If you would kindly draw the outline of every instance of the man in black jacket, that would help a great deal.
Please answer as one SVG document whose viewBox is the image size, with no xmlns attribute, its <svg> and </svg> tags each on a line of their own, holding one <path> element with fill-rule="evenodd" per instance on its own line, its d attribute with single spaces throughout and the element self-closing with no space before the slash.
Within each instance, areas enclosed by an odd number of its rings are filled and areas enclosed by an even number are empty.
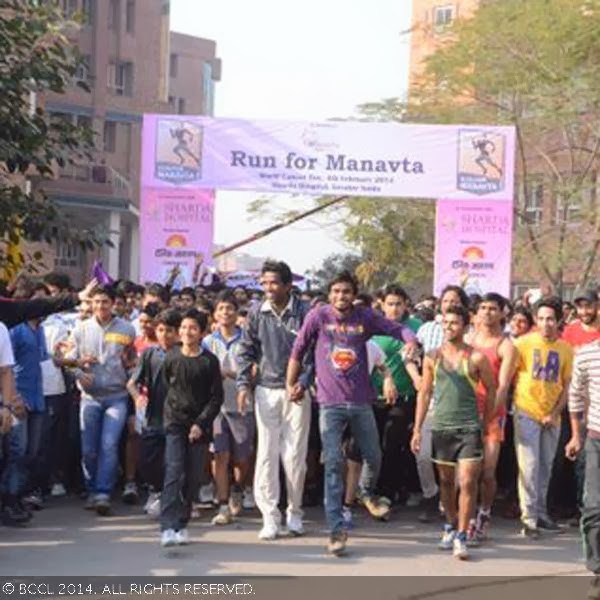
<svg viewBox="0 0 600 600">
<path fill-rule="evenodd" d="M 305 476 L 311 406 L 306 391 L 311 383 L 312 369 L 312 355 L 307 357 L 292 397 L 288 397 L 285 386 L 287 366 L 294 341 L 308 310 L 301 301 L 291 295 L 292 273 L 287 263 L 268 261 L 262 267 L 261 281 L 266 297 L 265 303 L 249 314 L 248 324 L 243 333 L 238 356 L 238 407 L 243 414 L 250 399 L 253 367 L 257 368 L 255 399 L 255 414 L 257 422 L 258 440 L 254 484 L 255 501 L 263 516 L 263 527 L 258 535 L 261 540 L 272 540 L 277 537 L 282 517 L 278 507 L 280 495 L 279 466 L 281 459 L 286 476 L 288 506 L 287 511 L 287 527 L 290 534 L 295 536 L 304 534 L 302 519 L 302 499 Z"/>
</svg>

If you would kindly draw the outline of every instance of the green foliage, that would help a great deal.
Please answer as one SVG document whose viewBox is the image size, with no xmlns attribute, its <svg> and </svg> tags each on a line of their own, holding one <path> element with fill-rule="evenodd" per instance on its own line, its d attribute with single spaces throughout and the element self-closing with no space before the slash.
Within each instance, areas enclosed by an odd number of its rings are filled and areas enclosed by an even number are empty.
<svg viewBox="0 0 600 600">
<path fill-rule="evenodd" d="M 32 0 L 4 0 L 0 9 L 0 240 L 16 243 L 21 239 L 50 242 L 57 239 L 75 241 L 88 248 L 93 248 L 102 241 L 91 231 L 77 231 L 69 227 L 68 216 L 60 214 L 54 205 L 40 192 L 32 192 L 26 182 L 27 178 L 52 178 L 59 167 L 78 159 L 90 159 L 93 146 L 93 134 L 91 129 L 71 124 L 64 120 L 49 118 L 40 101 L 46 91 L 63 94 L 72 83 L 81 58 L 68 38 L 78 25 L 74 21 L 67 21 L 55 3 Z M 5 249 L 0 249 L 0 265 L 12 262 Z M 79 86 L 86 89 L 85 83 Z"/>
</svg>

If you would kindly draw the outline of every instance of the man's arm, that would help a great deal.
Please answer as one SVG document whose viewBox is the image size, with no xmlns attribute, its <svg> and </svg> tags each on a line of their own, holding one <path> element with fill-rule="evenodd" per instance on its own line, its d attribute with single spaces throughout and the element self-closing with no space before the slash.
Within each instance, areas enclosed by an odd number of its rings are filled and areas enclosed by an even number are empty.
<svg viewBox="0 0 600 600">
<path fill-rule="evenodd" d="M 92 280 L 87 285 L 79 294 L 76 299 L 69 295 L 52 298 L 48 298 L 17 301 L 5 298 L 0 298 L 0 321 L 10 328 L 20 323 L 28 320 L 47 316 L 54 313 L 61 312 L 73 309 L 78 303 L 88 297 L 90 292 L 97 284 L 97 280 Z"/>
<path fill-rule="evenodd" d="M 237 355 L 237 362 L 238 368 L 236 382 L 238 390 L 243 389 L 250 389 L 252 382 L 252 367 L 259 362 L 261 354 L 261 343 L 258 334 L 258 325 L 259 313 L 254 311 L 250 313 L 247 326 L 243 328 Z"/>
<path fill-rule="evenodd" d="M 426 355 L 424 359 L 421 387 L 418 392 L 415 414 L 415 421 L 411 443 L 411 449 L 414 454 L 419 454 L 421 450 L 421 432 L 422 426 L 428 411 L 431 395 L 433 389 L 434 375 L 434 360 L 432 356 Z"/>
<path fill-rule="evenodd" d="M 568 397 L 568 407 L 571 431 L 571 437 L 565 448 L 565 456 L 571 460 L 575 460 L 577 454 L 581 451 L 583 444 L 583 435 L 584 425 L 586 418 L 586 409 L 589 405 L 589 379 L 588 372 L 579 355 L 575 359 L 573 369 L 572 377 L 569 388 Z"/>
<path fill-rule="evenodd" d="M 408 345 L 413 346 L 416 341 L 416 336 L 412 330 L 407 325 L 390 320 L 379 314 L 374 311 L 370 310 L 370 329 L 369 333 L 371 336 L 378 335 L 386 335 L 405 342 Z"/>
<path fill-rule="evenodd" d="M 486 390 L 486 397 L 484 411 L 484 423 L 487 423 L 492 417 L 497 406 L 495 403 L 497 396 L 497 389 L 491 366 L 486 356 L 479 352 L 475 351 L 472 355 L 472 360 L 477 369 L 478 377 L 483 384 Z"/>
<path fill-rule="evenodd" d="M 509 391 L 517 367 L 518 355 L 517 351 L 513 343 L 507 338 L 500 344 L 499 353 L 501 360 L 496 397 L 496 408 L 507 405 Z"/>
<path fill-rule="evenodd" d="M 211 383 L 209 391 L 209 398 L 207 403 L 196 420 L 196 424 L 202 429 L 203 436 L 210 437 L 212 430 L 213 421 L 219 413 L 224 399 L 224 395 L 220 365 L 219 360 L 214 357 L 210 360 L 210 373 Z"/>
<path fill-rule="evenodd" d="M 319 310 L 314 308 L 307 316 L 295 340 L 288 363 L 288 367 L 286 375 L 286 386 L 291 400 L 296 401 L 301 400 L 304 396 L 305 388 L 303 384 L 298 382 L 299 377 L 302 370 L 303 360 L 308 351 L 312 351 L 315 345 L 318 334 L 319 314 Z"/>
</svg>

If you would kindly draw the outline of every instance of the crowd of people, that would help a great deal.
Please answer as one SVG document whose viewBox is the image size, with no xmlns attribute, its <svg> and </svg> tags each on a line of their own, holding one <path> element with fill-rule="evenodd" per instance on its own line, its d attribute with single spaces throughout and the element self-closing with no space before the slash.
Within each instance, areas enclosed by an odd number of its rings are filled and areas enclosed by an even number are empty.
<svg viewBox="0 0 600 600">
<path fill-rule="evenodd" d="M 81 493 L 86 509 L 109 515 L 119 494 L 123 502 L 142 504 L 149 517 L 160 519 L 160 542 L 164 547 L 188 543 L 188 523 L 202 506 L 214 507 L 213 525 L 226 526 L 256 506 L 262 516 L 261 541 L 304 534 L 303 507 L 323 502 L 329 531 L 328 552 L 343 555 L 357 510 L 366 510 L 375 520 L 388 520 L 393 506 L 419 505 L 418 521 L 444 520 L 440 546 L 462 559 L 491 536 L 492 508 L 520 517 L 521 534 L 533 540 L 545 532 L 560 533 L 559 519 L 581 520 L 589 569 L 600 574 L 600 304 L 596 290 L 578 291 L 571 305 L 547 294 L 531 306 L 527 299 L 511 302 L 496 293 L 470 297 L 458 286 L 448 286 L 439 297 L 424 297 L 414 304 L 404 289 L 393 283 L 374 295 L 360 294 L 355 277 L 346 271 L 336 275 L 321 293 L 294 290 L 291 269 L 281 261 L 266 261 L 260 274 L 263 293 L 202 287 L 175 290 L 156 284 L 140 286 L 126 280 L 103 286 L 93 281 L 76 296 L 67 277 L 56 272 L 13 289 L 11 299 L 0 300 L 0 360 L 2 455 L 2 522 L 8 526 L 24 526 L 49 498 Z"/>
</svg>

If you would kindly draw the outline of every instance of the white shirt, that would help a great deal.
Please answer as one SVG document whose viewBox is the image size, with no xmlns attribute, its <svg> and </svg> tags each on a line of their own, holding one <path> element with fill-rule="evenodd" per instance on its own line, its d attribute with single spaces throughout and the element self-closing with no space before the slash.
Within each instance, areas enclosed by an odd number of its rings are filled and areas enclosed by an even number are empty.
<svg viewBox="0 0 600 600">
<path fill-rule="evenodd" d="M 0 321 L 0 367 L 13 367 L 15 362 L 10 336 L 7 327 Z M 2 400 L 2 396 L 0 393 L 0 401 Z"/>
<path fill-rule="evenodd" d="M 372 340 L 368 340 L 366 343 L 367 356 L 368 364 L 368 370 L 370 375 L 376 367 L 384 367 L 386 358 L 385 354 L 381 347 Z"/>
<path fill-rule="evenodd" d="M 52 396 L 66 393 L 66 387 L 63 373 L 61 369 L 56 366 L 51 357 L 41 363 L 44 396 Z M 42 327 L 45 337 L 48 354 L 52 357 L 55 353 L 57 344 L 68 339 L 69 329 L 67 322 L 63 319 L 50 317 L 42 323 Z"/>
</svg>

